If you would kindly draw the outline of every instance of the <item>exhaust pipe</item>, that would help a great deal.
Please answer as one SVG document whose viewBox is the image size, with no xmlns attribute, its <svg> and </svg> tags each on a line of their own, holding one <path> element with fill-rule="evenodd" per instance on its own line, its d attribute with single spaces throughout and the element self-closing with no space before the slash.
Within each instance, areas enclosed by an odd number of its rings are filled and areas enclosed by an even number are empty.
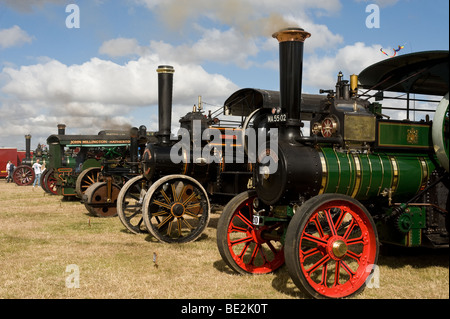
<svg viewBox="0 0 450 319">
<path fill-rule="evenodd" d="M 130 129 L 130 160 L 131 172 L 133 173 L 137 173 L 138 171 L 138 147 L 139 149 L 138 143 L 139 129 L 135 127 L 134 127 Z"/>
<path fill-rule="evenodd" d="M 159 131 L 157 134 L 158 139 L 161 144 L 170 144 L 171 125 L 172 105 L 173 77 L 175 71 L 172 66 L 163 65 L 158 67 L 157 71 L 158 73 L 158 102 L 159 124 Z"/>
<path fill-rule="evenodd" d="M 287 119 L 286 123 L 287 131 L 286 133 L 290 135 L 294 134 L 294 138 L 300 134 L 301 121 L 300 117 L 301 109 L 302 72 L 303 62 L 303 49 L 305 39 L 312 35 L 300 28 L 287 28 L 273 34 L 273 37 L 279 41 L 280 77 L 280 102 L 282 110 L 287 113 Z"/>
</svg>

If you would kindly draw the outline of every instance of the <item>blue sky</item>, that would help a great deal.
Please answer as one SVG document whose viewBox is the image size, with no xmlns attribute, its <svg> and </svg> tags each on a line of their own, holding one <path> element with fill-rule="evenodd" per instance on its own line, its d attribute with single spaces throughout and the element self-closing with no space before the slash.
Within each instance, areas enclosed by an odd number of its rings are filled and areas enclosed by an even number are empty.
<svg viewBox="0 0 450 319">
<path fill-rule="evenodd" d="M 157 76 L 155 70 L 159 64 L 172 64 L 175 68 L 173 125 L 178 128 L 178 118 L 191 109 L 200 94 L 214 111 L 235 91 L 244 87 L 278 90 L 278 43 L 269 35 L 287 25 L 302 27 L 313 34 L 305 43 L 303 92 L 317 93 L 320 88 L 334 88 L 337 72 L 342 71 L 346 77 L 374 63 L 388 58 L 378 50 L 390 52 L 399 45 L 405 45 L 400 54 L 430 50 L 449 50 L 449 2 L 445 0 L 286 0 L 281 2 L 272 0 L 79 0 L 0 0 L 0 143 L 0 147 L 13 147 L 24 148 L 24 135 L 30 133 L 32 137 L 32 149 L 56 132 L 58 123 L 66 123 L 68 134 L 95 134 L 100 130 L 145 125 L 151 130 L 157 130 Z M 371 4 L 378 5 L 380 12 L 380 28 L 366 27 L 366 7 Z M 80 11 L 80 28 L 66 28 L 66 18 L 72 13 L 65 10 L 68 4 L 76 4 Z"/>
</svg>

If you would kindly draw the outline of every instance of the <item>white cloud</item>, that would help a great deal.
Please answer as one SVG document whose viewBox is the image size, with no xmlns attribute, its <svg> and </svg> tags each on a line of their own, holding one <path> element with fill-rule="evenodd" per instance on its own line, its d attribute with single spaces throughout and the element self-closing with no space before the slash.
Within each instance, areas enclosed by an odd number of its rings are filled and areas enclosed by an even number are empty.
<svg viewBox="0 0 450 319">
<path fill-rule="evenodd" d="M 19 26 L 16 25 L 8 29 L 4 29 L 0 30 L 0 49 L 4 49 L 23 45 L 23 44 L 32 42 L 32 37 L 28 35 L 26 31 L 22 30 Z"/>
<path fill-rule="evenodd" d="M 136 39 L 124 38 L 117 38 L 104 42 L 100 48 L 98 53 L 107 55 L 111 57 L 122 57 L 132 55 L 140 54 L 141 49 Z"/>
<path fill-rule="evenodd" d="M 365 68 L 383 59 L 383 57 L 379 51 L 379 45 L 374 45 L 368 46 L 362 42 L 358 42 L 339 49 L 332 55 L 328 55 L 323 57 L 314 54 L 308 55 L 305 59 L 304 65 L 303 82 L 304 86 L 320 88 L 326 89 L 330 89 L 334 87 L 337 77 L 338 72 L 342 71 L 347 80 L 351 74 L 358 74 Z"/>
<path fill-rule="evenodd" d="M 155 55 L 147 55 L 134 61 L 130 61 L 123 66 L 113 62 L 96 58 L 79 65 L 66 65 L 56 60 L 51 60 L 44 63 L 16 68 L 8 67 L 3 69 L 1 77 L 5 83 L 1 90 L 0 101 L 0 111 L 2 115 L 0 122 L 0 135 L 10 137 L 13 133 L 20 142 L 24 134 L 30 133 L 43 141 L 55 131 L 57 123 L 65 123 L 72 133 L 94 134 L 102 129 L 128 128 L 132 126 L 147 125 L 151 117 L 151 113 L 156 114 L 158 97 L 157 77 L 156 66 L 163 64 L 162 59 Z M 230 80 L 218 74 L 210 74 L 198 65 L 173 63 L 175 69 L 173 98 L 174 106 L 173 122 L 177 124 L 180 116 L 191 110 L 200 95 L 210 102 L 220 104 L 237 88 Z M 135 118 L 130 114 L 136 114 L 138 112 L 145 115 Z"/>
<path fill-rule="evenodd" d="M 197 64 L 211 61 L 228 64 L 235 64 L 243 68 L 248 68 L 251 64 L 249 58 L 258 54 L 259 50 L 255 38 L 246 37 L 240 33 L 233 29 L 222 31 L 215 29 L 202 29 L 202 36 L 197 42 L 189 44 L 181 44 L 177 46 L 161 41 L 151 41 L 148 46 L 140 46 L 136 39 L 126 38 L 120 38 L 114 39 L 104 42 L 98 52 L 114 58 L 123 57 L 135 55 L 140 56 L 156 55 L 170 64 L 174 61 L 180 64 L 189 64 L 193 63 Z"/>
</svg>

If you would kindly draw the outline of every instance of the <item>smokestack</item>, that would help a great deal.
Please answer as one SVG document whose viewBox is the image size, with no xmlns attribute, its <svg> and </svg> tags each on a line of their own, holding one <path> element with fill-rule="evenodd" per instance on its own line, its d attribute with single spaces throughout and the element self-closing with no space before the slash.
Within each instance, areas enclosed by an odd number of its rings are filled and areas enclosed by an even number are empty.
<svg viewBox="0 0 450 319">
<path fill-rule="evenodd" d="M 173 76 L 175 69 L 171 66 L 163 65 L 158 67 L 157 71 L 158 73 L 158 95 L 159 103 L 158 101 L 159 123 L 159 131 L 157 135 L 159 139 L 160 143 L 166 144 L 170 143 L 171 126 L 172 104 Z"/>
<path fill-rule="evenodd" d="M 58 135 L 65 135 L 65 131 L 66 125 L 64 124 L 59 124 L 57 125 L 58 131 Z"/>
<path fill-rule="evenodd" d="M 26 135 L 25 136 L 26 148 L 25 159 L 27 163 L 29 163 L 31 159 L 31 136 L 32 135 L 28 134 Z"/>
<path fill-rule="evenodd" d="M 286 126 L 293 128 L 289 131 L 300 133 L 301 119 L 300 120 L 301 104 L 302 76 L 303 52 L 304 40 L 312 35 L 300 28 L 287 28 L 273 34 L 273 37 L 279 41 L 280 75 L 280 99 L 281 107 L 287 114 L 287 119 Z"/>
<path fill-rule="evenodd" d="M 139 132 L 138 128 L 134 127 L 130 129 L 130 158 L 131 168 L 133 173 L 137 173 L 138 171 L 138 136 Z"/>
</svg>

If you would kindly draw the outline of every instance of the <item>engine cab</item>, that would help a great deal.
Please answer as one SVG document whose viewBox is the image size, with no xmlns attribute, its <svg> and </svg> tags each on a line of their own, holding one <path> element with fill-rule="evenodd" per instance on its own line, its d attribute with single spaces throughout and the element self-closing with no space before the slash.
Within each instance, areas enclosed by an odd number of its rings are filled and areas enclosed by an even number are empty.
<svg viewBox="0 0 450 319">
<path fill-rule="evenodd" d="M 343 147 L 354 149 L 367 149 L 370 143 L 375 142 L 376 136 L 376 115 L 369 109 L 370 103 L 367 101 L 357 97 L 358 88 L 357 87 L 357 76 L 352 74 L 350 84 L 348 80 L 343 80 L 343 75 L 340 71 L 336 85 L 336 90 L 321 90 L 320 93 L 328 93 L 327 99 L 322 102 L 320 106 L 320 111 L 312 118 L 310 128 L 310 135 L 316 137 L 327 139 L 334 138 L 342 141 Z"/>
</svg>

